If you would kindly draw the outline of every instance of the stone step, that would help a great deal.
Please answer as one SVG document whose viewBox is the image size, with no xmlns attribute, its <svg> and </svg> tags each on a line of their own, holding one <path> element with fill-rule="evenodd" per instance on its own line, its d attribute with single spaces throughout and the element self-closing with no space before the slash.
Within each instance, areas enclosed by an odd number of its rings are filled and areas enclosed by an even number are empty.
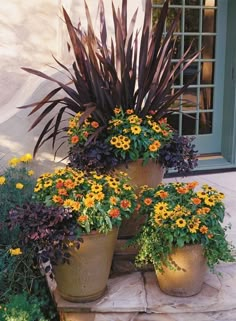
<svg viewBox="0 0 236 321">
<path fill-rule="evenodd" d="M 216 271 L 221 275 L 207 272 L 203 287 L 200 293 L 194 296 L 185 298 L 169 296 L 160 291 L 154 271 L 141 272 L 137 272 L 111 277 L 108 282 L 106 293 L 101 299 L 88 303 L 74 303 L 66 301 L 61 298 L 54 285 L 53 295 L 62 321 L 69 321 L 153 321 L 222 321 L 236 321 L 236 263 L 224 263 L 218 265 Z"/>
</svg>

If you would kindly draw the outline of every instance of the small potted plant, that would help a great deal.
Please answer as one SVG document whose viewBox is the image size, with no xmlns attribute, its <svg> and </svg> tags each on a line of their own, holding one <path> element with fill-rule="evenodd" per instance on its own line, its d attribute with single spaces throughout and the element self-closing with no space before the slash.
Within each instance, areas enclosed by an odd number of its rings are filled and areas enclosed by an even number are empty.
<svg viewBox="0 0 236 321">
<path fill-rule="evenodd" d="M 24 251 L 24 247 L 32 246 L 41 262 L 45 263 L 49 260 L 53 266 L 53 271 L 58 289 L 62 297 L 69 301 L 84 302 L 97 299 L 104 293 L 109 275 L 118 229 L 124 217 L 128 218 L 133 212 L 136 205 L 136 195 L 133 189 L 129 184 L 129 180 L 126 175 L 121 173 L 115 176 L 98 174 L 94 172 L 85 172 L 67 167 L 61 169 L 57 169 L 52 173 L 45 173 L 38 178 L 34 191 L 34 202 L 13 209 L 10 214 L 11 226 L 18 225 L 21 232 L 19 238 L 21 242 L 20 248 Z"/>
<path fill-rule="evenodd" d="M 146 216 L 146 221 L 132 242 L 138 246 L 138 254 L 135 261 L 138 266 L 143 264 L 152 263 L 155 269 L 157 275 L 157 279 L 161 290 L 168 294 L 178 296 L 190 296 L 198 293 L 201 289 L 207 265 L 212 271 L 215 265 L 221 261 L 235 261 L 231 253 L 232 246 L 228 241 L 226 235 L 227 226 L 223 228 L 222 224 L 224 219 L 225 209 L 223 201 L 224 195 L 211 186 L 205 185 L 196 190 L 197 182 L 179 183 L 173 183 L 161 184 L 155 188 L 143 187 L 139 197 L 140 214 Z"/>
</svg>

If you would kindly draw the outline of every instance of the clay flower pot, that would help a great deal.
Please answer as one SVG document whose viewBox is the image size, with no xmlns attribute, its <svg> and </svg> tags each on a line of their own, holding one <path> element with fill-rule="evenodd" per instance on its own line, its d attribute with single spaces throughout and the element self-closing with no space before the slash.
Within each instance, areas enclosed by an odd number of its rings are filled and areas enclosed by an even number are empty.
<svg viewBox="0 0 236 321">
<path fill-rule="evenodd" d="M 118 230 L 114 229 L 106 234 L 95 232 L 82 236 L 84 241 L 78 249 L 72 247 L 70 252 L 71 256 L 70 260 L 70 264 L 62 264 L 54 267 L 55 278 L 57 283 L 57 288 L 61 296 L 66 300 L 73 302 L 89 302 L 100 298 L 105 292 L 111 266 L 115 244 L 116 242 Z"/>
<path fill-rule="evenodd" d="M 202 246 L 197 244 L 198 245 L 187 245 L 181 248 L 174 249 L 173 253 L 169 256 L 169 260 L 174 268 L 173 270 L 166 266 L 163 266 L 164 273 L 157 271 L 156 272 L 158 283 L 161 290 L 168 295 L 184 297 L 192 296 L 197 294 L 201 291 L 207 266 L 206 263 L 206 259 L 204 255 Z"/>
</svg>

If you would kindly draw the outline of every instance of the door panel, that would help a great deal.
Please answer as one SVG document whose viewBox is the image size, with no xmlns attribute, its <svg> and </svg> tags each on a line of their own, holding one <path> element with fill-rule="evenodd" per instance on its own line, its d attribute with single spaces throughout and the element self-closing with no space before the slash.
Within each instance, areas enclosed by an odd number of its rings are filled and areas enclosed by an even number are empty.
<svg viewBox="0 0 236 321">
<path fill-rule="evenodd" d="M 176 113 L 169 117 L 169 122 L 178 130 L 180 135 L 193 135 L 197 137 L 195 141 L 199 153 L 221 153 L 221 148 L 222 126 L 223 104 L 223 92 L 225 53 L 227 0 L 171 0 L 170 7 L 169 20 L 171 20 L 177 9 L 181 8 L 182 12 L 179 25 L 176 31 L 177 45 L 173 63 L 179 58 L 193 41 L 193 52 L 203 48 L 201 55 L 188 69 L 184 71 L 176 83 L 176 88 L 186 83 L 195 72 L 199 72 L 195 81 L 189 88 L 185 94 L 180 97 L 180 102 L 176 109 Z M 153 20 L 158 19 L 160 9 L 163 4 L 164 0 L 153 0 Z M 167 29 L 170 22 L 167 21 Z"/>
</svg>

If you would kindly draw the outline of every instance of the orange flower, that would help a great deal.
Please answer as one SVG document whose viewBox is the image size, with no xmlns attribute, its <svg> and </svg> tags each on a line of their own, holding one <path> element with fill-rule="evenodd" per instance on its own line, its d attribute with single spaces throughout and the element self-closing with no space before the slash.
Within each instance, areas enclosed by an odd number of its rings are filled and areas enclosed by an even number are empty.
<svg viewBox="0 0 236 321">
<path fill-rule="evenodd" d="M 95 121 L 93 121 L 92 120 L 91 125 L 93 128 L 98 128 L 99 127 L 99 123 Z"/>
<path fill-rule="evenodd" d="M 76 185 L 71 179 L 67 179 L 66 181 L 65 179 L 64 186 L 69 189 L 73 189 Z"/>
<path fill-rule="evenodd" d="M 59 179 L 56 184 L 56 188 L 60 189 L 61 188 L 64 186 L 64 183 L 62 179 Z"/>
<path fill-rule="evenodd" d="M 134 113 L 134 110 L 132 109 L 127 109 L 126 112 L 126 114 L 130 115 Z"/>
<path fill-rule="evenodd" d="M 152 200 L 151 198 L 150 198 L 145 198 L 144 201 L 145 204 L 149 206 L 150 204 L 151 206 Z"/>
<path fill-rule="evenodd" d="M 78 217 L 77 221 L 80 223 L 83 223 L 88 220 L 88 216 L 86 215 L 80 215 L 82 216 Z"/>
<path fill-rule="evenodd" d="M 93 207 L 94 205 L 94 199 L 89 197 L 85 199 L 84 202 L 85 206 L 89 208 Z"/>
<path fill-rule="evenodd" d="M 214 235 L 213 234 L 209 234 L 206 236 L 210 239 L 214 237 Z"/>
<path fill-rule="evenodd" d="M 208 230 L 208 227 L 204 225 L 200 228 L 200 232 L 203 234 L 207 234 Z"/>
<path fill-rule="evenodd" d="M 63 200 L 60 196 L 56 195 L 54 195 L 52 199 L 54 202 L 55 203 L 63 204 L 64 201 Z"/>
<path fill-rule="evenodd" d="M 179 194 L 187 194 L 189 191 L 190 190 L 186 187 L 179 187 L 176 189 Z"/>
<path fill-rule="evenodd" d="M 163 199 L 167 198 L 169 194 L 167 193 L 169 192 L 164 191 L 160 191 L 159 196 Z"/>
<path fill-rule="evenodd" d="M 131 202 L 128 200 L 125 199 L 120 202 L 122 208 L 126 209 L 127 208 L 131 207 Z"/>
<path fill-rule="evenodd" d="M 113 196 L 110 197 L 110 202 L 112 205 L 116 205 L 117 203 L 117 198 Z"/>
<path fill-rule="evenodd" d="M 191 182 L 187 184 L 187 187 L 190 189 L 194 189 L 198 184 L 198 182 L 194 181 L 195 182 Z"/>
<path fill-rule="evenodd" d="M 120 214 L 120 210 L 118 208 L 114 208 L 109 211 L 109 216 L 113 218 L 117 218 Z"/>
<path fill-rule="evenodd" d="M 193 198 L 191 199 L 193 203 L 193 204 L 198 205 L 201 203 L 201 199 L 197 198 Z"/>
<path fill-rule="evenodd" d="M 61 195 L 65 195 L 65 196 L 69 194 L 67 193 L 66 189 L 62 188 L 58 190 L 58 194 Z"/>
<path fill-rule="evenodd" d="M 162 118 L 158 121 L 159 123 L 160 124 L 167 123 L 167 118 Z"/>
<path fill-rule="evenodd" d="M 83 134 L 83 135 L 86 139 L 89 135 L 89 134 L 86 130 Z"/>
<path fill-rule="evenodd" d="M 74 144 L 78 143 L 79 139 L 80 138 L 76 135 L 75 135 L 71 137 L 71 143 Z"/>
</svg>

